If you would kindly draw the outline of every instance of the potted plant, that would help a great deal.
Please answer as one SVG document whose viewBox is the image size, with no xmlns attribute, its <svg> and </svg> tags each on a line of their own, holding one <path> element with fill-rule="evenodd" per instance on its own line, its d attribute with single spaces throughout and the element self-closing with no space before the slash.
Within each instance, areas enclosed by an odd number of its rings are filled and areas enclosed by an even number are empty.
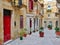
<svg viewBox="0 0 60 45">
<path fill-rule="evenodd" d="M 23 40 L 23 31 L 20 31 L 20 40 Z"/>
<path fill-rule="evenodd" d="M 55 32 L 57 37 L 58 36 L 59 38 L 60 34 L 60 31 L 58 27 L 55 27 Z"/>
<path fill-rule="evenodd" d="M 48 29 L 51 30 L 52 29 L 52 25 L 48 25 Z"/>
<path fill-rule="evenodd" d="M 44 37 L 44 28 L 42 27 L 40 27 L 39 34 L 40 37 Z"/>
<path fill-rule="evenodd" d="M 23 35 L 25 38 L 27 35 L 27 29 L 25 27 L 23 30 L 24 34 Z"/>
</svg>

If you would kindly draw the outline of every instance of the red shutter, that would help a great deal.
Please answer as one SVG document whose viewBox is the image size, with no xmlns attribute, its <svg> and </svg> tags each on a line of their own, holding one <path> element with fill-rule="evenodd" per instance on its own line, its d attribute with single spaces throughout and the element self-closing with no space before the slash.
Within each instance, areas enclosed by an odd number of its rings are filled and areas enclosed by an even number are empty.
<svg viewBox="0 0 60 45">
<path fill-rule="evenodd" d="M 20 28 L 23 28 L 23 15 L 21 15 L 20 18 Z"/>
<path fill-rule="evenodd" d="M 31 8 L 33 11 L 33 1 L 31 1 Z"/>
<path fill-rule="evenodd" d="M 33 0 L 29 0 L 29 10 L 33 10 Z"/>
</svg>

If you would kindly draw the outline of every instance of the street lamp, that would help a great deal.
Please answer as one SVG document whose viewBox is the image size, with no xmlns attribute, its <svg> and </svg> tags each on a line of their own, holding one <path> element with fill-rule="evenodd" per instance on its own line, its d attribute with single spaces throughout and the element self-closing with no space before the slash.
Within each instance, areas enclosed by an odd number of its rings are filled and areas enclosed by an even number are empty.
<svg viewBox="0 0 60 45">
<path fill-rule="evenodd" d="M 17 7 L 21 7 L 22 5 L 22 0 L 11 0 L 11 2 L 12 6 Z"/>
</svg>

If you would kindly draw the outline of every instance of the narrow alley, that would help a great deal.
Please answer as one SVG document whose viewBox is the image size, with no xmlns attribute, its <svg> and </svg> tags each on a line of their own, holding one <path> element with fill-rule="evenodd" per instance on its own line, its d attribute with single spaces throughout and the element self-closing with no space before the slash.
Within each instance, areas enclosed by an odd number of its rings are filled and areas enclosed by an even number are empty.
<svg viewBox="0 0 60 45">
<path fill-rule="evenodd" d="M 28 35 L 27 37 L 22 40 L 19 39 L 19 38 L 13 41 L 6 44 L 7 45 L 60 45 L 60 38 L 56 38 L 55 31 L 56 30 L 52 30 L 44 29 L 44 37 L 39 37 L 39 32 L 32 33 L 32 35 Z"/>
<path fill-rule="evenodd" d="M 0 45 L 60 45 L 60 0 L 0 0 Z"/>
</svg>

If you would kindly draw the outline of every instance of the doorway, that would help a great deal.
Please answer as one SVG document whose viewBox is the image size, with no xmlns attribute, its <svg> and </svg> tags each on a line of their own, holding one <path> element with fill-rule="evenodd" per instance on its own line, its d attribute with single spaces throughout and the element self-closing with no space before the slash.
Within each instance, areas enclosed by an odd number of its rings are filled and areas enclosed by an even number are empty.
<svg viewBox="0 0 60 45">
<path fill-rule="evenodd" d="M 58 21 L 56 21 L 56 27 L 58 27 Z"/>
<path fill-rule="evenodd" d="M 4 32 L 4 42 L 5 42 L 11 39 L 11 10 L 3 9 L 3 20 Z"/>
</svg>

